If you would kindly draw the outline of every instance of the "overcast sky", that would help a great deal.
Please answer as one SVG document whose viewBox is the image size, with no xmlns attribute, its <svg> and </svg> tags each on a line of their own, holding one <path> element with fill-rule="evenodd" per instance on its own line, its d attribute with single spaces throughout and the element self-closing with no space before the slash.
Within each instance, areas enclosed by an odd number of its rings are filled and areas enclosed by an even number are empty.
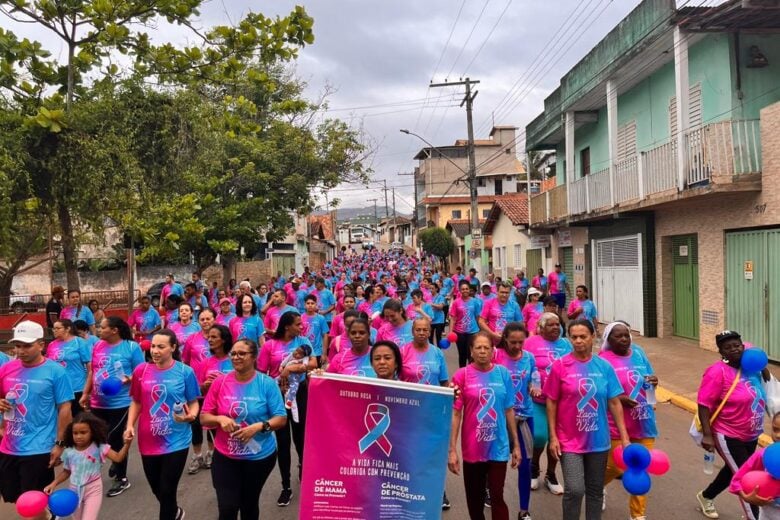
<svg viewBox="0 0 780 520">
<path fill-rule="evenodd" d="M 415 162 L 412 157 L 424 144 L 412 136 L 401 134 L 398 129 L 406 128 L 441 146 L 467 136 L 465 110 L 457 106 L 462 98 L 462 87 L 428 89 L 429 81 L 457 80 L 467 76 L 481 81 L 474 107 L 475 138 L 487 138 L 494 114 L 496 124 L 517 126 L 521 129 L 543 110 L 543 100 L 558 84 L 560 78 L 640 2 L 635 0 L 352 0 L 286 1 L 211 0 L 202 7 L 202 27 L 238 21 L 250 8 L 271 15 L 286 15 L 296 3 L 302 3 L 314 20 L 315 43 L 302 51 L 296 66 L 298 75 L 308 83 L 308 95 L 315 99 L 327 84 L 336 89 L 329 99 L 331 114 L 364 128 L 377 150 L 373 158 L 374 179 L 397 187 L 397 211 L 410 214 L 413 190 L 411 177 L 398 177 L 398 173 L 412 172 Z M 382 191 L 343 186 L 329 194 L 343 200 L 343 206 L 373 206 L 365 200 L 383 196 Z M 60 47 L 42 33 L 32 33 L 29 25 L 13 26 L 15 32 L 44 41 L 53 52 L 61 52 Z M 172 32 L 154 39 L 177 38 L 182 43 L 185 37 Z M 2 26 L 12 25 L 3 19 Z"/>
</svg>

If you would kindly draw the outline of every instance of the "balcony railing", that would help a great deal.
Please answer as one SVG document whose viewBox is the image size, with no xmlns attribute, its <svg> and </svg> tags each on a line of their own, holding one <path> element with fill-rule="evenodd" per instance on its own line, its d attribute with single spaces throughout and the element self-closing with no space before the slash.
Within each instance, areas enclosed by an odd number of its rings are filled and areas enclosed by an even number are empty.
<svg viewBox="0 0 780 520">
<path fill-rule="evenodd" d="M 568 187 L 569 193 L 567 201 L 567 186 L 563 185 L 531 198 L 531 223 L 553 222 L 561 220 L 567 216 L 581 215 L 612 207 L 613 201 L 617 205 L 640 201 L 648 196 L 678 189 L 678 147 L 676 139 L 671 139 L 655 147 L 622 160 L 614 166 L 613 197 L 610 191 L 610 170 L 604 169 L 575 180 Z M 760 120 L 729 120 L 710 124 L 690 130 L 685 134 L 684 145 L 687 165 L 684 186 L 688 188 L 700 186 L 715 182 L 729 182 L 732 177 L 761 172 Z"/>
</svg>

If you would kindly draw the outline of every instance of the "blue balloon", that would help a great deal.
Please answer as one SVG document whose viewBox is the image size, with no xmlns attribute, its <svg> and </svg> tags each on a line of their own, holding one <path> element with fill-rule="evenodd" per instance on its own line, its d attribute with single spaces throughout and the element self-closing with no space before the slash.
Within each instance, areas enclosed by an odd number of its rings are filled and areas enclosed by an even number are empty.
<svg viewBox="0 0 780 520">
<path fill-rule="evenodd" d="M 108 396 L 112 396 L 117 395 L 120 391 L 122 387 L 122 381 L 116 377 L 112 376 L 106 379 L 101 383 L 100 388 L 103 394 Z"/>
<path fill-rule="evenodd" d="M 776 443 L 768 446 L 763 453 L 763 461 L 765 469 L 772 477 L 776 479 L 780 478 L 780 443 Z"/>
<path fill-rule="evenodd" d="M 741 366 L 743 371 L 747 373 L 756 373 L 761 371 L 768 365 L 768 358 L 766 353 L 759 347 L 752 347 L 744 351 L 741 358 Z"/>
<path fill-rule="evenodd" d="M 62 489 L 52 493 L 49 497 L 48 502 L 49 508 L 53 514 L 59 517 L 66 517 L 72 515 L 79 505 L 79 498 L 76 492 L 69 489 Z"/>
<path fill-rule="evenodd" d="M 450 347 L 450 342 L 448 339 L 444 338 L 442 338 L 439 342 L 439 348 L 446 350 L 447 349 Z"/>
<path fill-rule="evenodd" d="M 622 482 L 625 489 L 630 495 L 641 496 L 647 494 L 651 488 L 651 479 L 649 474 L 645 471 L 641 471 L 633 469 L 628 469 L 623 473 Z"/>
<path fill-rule="evenodd" d="M 634 443 L 625 448 L 623 452 L 623 458 L 624 462 L 629 469 L 640 471 L 646 470 L 649 466 L 651 462 L 651 455 L 648 449 L 643 444 Z"/>
</svg>

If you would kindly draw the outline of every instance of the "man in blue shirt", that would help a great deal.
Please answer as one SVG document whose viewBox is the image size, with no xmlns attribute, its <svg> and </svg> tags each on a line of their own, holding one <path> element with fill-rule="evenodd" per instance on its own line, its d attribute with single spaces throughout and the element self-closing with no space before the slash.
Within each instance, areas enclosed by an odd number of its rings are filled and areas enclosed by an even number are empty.
<svg viewBox="0 0 780 520">
<path fill-rule="evenodd" d="M 336 299 L 331 290 L 326 288 L 324 279 L 320 277 L 315 279 L 315 290 L 309 294 L 314 294 L 317 298 L 317 303 L 320 314 L 324 316 L 330 328 L 332 321 L 332 313 L 336 305 Z"/>
<path fill-rule="evenodd" d="M 64 368 L 57 363 L 43 358 L 44 340 L 43 326 L 31 321 L 23 321 L 14 328 L 11 343 L 15 344 L 17 359 L 0 366 L 0 395 L 4 396 L 0 401 L 0 412 L 4 413 L 3 429 L 4 433 L 0 446 L 0 491 L 4 501 L 14 503 L 23 492 L 35 490 L 40 491 L 54 479 L 54 467 L 63 452 L 65 430 L 71 419 L 71 404 L 74 394 Z"/>
</svg>

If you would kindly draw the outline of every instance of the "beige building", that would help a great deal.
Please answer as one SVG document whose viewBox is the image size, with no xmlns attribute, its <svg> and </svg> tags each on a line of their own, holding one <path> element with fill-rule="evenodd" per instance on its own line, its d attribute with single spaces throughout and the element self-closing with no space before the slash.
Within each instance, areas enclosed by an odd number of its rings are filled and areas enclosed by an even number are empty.
<svg viewBox="0 0 780 520">
<path fill-rule="evenodd" d="M 482 228 L 483 235 L 491 237 L 492 247 L 490 251 L 490 269 L 496 276 L 500 276 L 503 280 L 512 279 L 515 274 L 526 269 L 526 258 L 530 250 L 531 240 L 529 233 L 528 196 L 524 193 L 497 196 Z"/>
</svg>

